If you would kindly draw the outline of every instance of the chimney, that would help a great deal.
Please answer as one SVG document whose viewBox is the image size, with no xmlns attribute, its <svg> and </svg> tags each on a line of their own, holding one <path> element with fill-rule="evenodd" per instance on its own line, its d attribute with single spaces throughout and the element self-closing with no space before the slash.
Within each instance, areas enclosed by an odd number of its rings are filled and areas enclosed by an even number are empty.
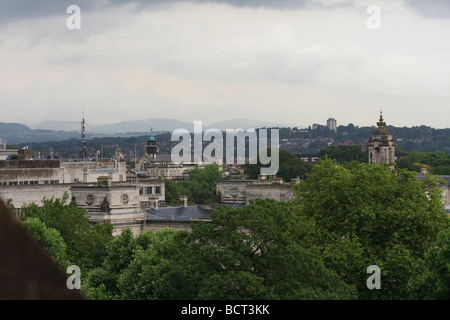
<svg viewBox="0 0 450 320">
<path fill-rule="evenodd" d="M 111 187 L 111 178 L 107 176 L 99 176 L 97 179 L 98 183 L 98 187 L 107 187 L 107 188 Z"/>
<path fill-rule="evenodd" d="M 180 206 L 187 207 L 187 196 L 182 196 L 179 198 L 180 202 Z"/>
</svg>

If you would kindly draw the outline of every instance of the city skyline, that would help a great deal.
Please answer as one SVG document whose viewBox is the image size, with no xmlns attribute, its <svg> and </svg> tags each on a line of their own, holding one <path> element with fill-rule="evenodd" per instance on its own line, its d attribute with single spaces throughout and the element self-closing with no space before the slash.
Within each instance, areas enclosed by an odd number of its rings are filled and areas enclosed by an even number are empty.
<svg viewBox="0 0 450 320">
<path fill-rule="evenodd" d="M 83 108 L 90 123 L 106 124 L 155 118 L 168 118 L 192 122 L 198 120 L 210 123 L 231 119 L 253 119 L 280 124 L 306 126 L 315 123 L 325 124 L 330 115 L 341 125 L 375 126 L 381 108 L 387 124 L 400 127 L 423 125 L 439 128 L 448 128 L 450 71 L 450 45 L 445 39 L 450 26 L 450 4 L 436 0 L 423 3 L 417 0 L 375 1 L 339 0 L 223 1 L 104 1 L 100 4 L 87 1 L 38 1 L 21 0 L 16 2 L 0 1 L 0 58 L 3 62 L 0 77 L 0 103 L 3 112 L 1 121 L 29 124 L 47 120 L 76 121 L 81 120 Z M 66 11 L 73 3 L 80 8 L 80 29 L 71 30 L 67 24 L 72 15 Z M 375 15 L 374 7 L 379 9 L 379 29 L 368 27 Z"/>
</svg>

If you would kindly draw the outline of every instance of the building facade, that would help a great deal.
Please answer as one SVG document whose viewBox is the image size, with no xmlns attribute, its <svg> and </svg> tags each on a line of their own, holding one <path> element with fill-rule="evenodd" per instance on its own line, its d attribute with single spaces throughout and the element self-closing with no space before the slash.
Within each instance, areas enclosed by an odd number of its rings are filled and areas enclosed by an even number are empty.
<svg viewBox="0 0 450 320">
<path fill-rule="evenodd" d="M 6 141 L 1 138 L 0 139 L 0 161 L 3 160 L 11 159 L 11 157 L 15 156 L 18 154 L 18 150 L 16 149 L 7 149 L 7 145 Z"/>
<path fill-rule="evenodd" d="M 154 136 L 151 134 L 147 140 L 145 148 L 146 150 L 142 156 L 137 159 L 133 174 L 141 178 L 164 179 L 184 179 L 188 170 L 198 167 L 195 163 L 191 162 L 187 163 L 174 163 L 171 159 L 171 155 L 162 155 L 158 154 L 157 142 Z"/>
<path fill-rule="evenodd" d="M 300 180 L 296 178 L 291 180 L 293 182 L 286 183 L 280 178 L 274 178 L 268 179 L 262 174 L 258 180 L 224 180 L 216 182 L 216 192 L 219 203 L 229 205 L 233 207 L 238 207 L 248 205 L 250 201 L 258 198 L 265 199 L 273 199 L 282 202 L 286 202 L 294 198 L 292 188 L 294 184 L 298 184 Z"/>
<path fill-rule="evenodd" d="M 336 119 L 332 118 L 329 118 L 327 121 L 327 128 L 332 131 L 335 131 L 337 134 L 337 123 Z"/>
</svg>

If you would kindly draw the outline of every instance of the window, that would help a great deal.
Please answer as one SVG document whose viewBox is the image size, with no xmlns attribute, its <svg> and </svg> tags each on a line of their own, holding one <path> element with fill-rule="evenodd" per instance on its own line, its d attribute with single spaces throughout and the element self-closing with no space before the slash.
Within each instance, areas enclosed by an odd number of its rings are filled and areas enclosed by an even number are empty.
<svg viewBox="0 0 450 320">
<path fill-rule="evenodd" d="M 148 187 L 146 188 L 147 190 L 146 194 L 152 194 L 152 187 Z"/>
<path fill-rule="evenodd" d="M 160 192 L 160 187 L 158 186 L 154 188 L 156 189 L 155 192 L 156 194 L 160 194 L 161 190 Z"/>
</svg>

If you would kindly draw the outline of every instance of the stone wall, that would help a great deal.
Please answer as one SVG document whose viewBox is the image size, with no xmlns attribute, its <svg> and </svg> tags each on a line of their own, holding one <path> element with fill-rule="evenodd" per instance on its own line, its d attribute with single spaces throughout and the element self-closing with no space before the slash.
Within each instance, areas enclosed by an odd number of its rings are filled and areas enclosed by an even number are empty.
<svg viewBox="0 0 450 320">
<path fill-rule="evenodd" d="M 226 204 L 239 206 L 249 204 L 249 200 L 258 198 L 267 199 L 273 199 L 278 201 L 285 202 L 293 198 L 292 183 L 284 183 L 280 178 L 274 178 L 271 180 L 241 180 L 219 181 L 216 185 L 216 193 L 220 198 L 220 202 Z"/>
<path fill-rule="evenodd" d="M 56 198 L 62 198 L 65 192 L 67 192 L 69 196 L 69 201 L 71 197 L 70 186 L 69 184 L 49 184 L 47 185 L 24 185 L 4 186 L 0 186 L 0 197 L 5 201 L 11 198 L 16 209 L 19 209 L 22 205 L 26 204 L 35 203 L 40 206 L 44 197 L 49 198 L 55 197 Z"/>
<path fill-rule="evenodd" d="M 286 185 L 277 184 L 255 184 L 247 185 L 246 196 L 246 204 L 248 205 L 250 201 L 258 198 L 263 199 L 273 199 L 280 202 L 286 202 L 292 199 L 293 195 L 292 186 L 288 184 Z"/>
</svg>

